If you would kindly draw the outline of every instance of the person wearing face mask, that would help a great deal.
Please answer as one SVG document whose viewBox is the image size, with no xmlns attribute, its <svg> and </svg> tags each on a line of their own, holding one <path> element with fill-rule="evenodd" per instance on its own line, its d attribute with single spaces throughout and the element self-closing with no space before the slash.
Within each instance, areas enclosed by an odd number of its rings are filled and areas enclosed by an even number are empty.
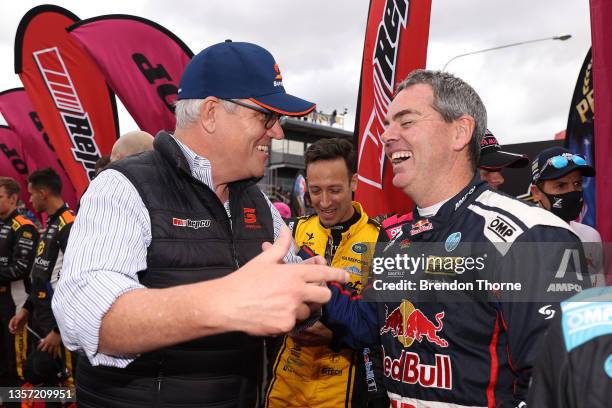
<svg viewBox="0 0 612 408">
<path fill-rule="evenodd" d="M 605 285 L 603 270 L 602 241 L 599 232 L 588 225 L 575 221 L 579 216 L 583 207 L 583 177 L 595 177 L 595 171 L 582 156 L 573 154 L 567 149 L 560 147 L 554 147 L 543 150 L 534 160 L 532 167 L 532 182 L 531 191 L 533 199 L 542 207 L 556 215 L 568 223 L 582 241 L 593 286 L 601 286 Z"/>
</svg>

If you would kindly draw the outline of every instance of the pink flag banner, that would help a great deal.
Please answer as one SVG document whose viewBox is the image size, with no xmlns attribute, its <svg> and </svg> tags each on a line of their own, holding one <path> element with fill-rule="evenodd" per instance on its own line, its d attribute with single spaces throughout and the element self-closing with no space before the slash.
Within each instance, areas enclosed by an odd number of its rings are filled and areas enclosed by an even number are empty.
<svg viewBox="0 0 612 408">
<path fill-rule="evenodd" d="M 62 196 L 71 208 L 75 209 L 78 203 L 73 185 L 60 162 L 40 119 L 23 87 L 0 92 L 0 111 L 11 128 L 21 140 L 23 146 L 27 146 L 27 162 L 29 172 L 42 168 L 50 167 L 56 171 L 62 180 Z"/>
<path fill-rule="evenodd" d="M 141 129 L 154 135 L 161 130 L 174 131 L 175 121 L 173 105 L 177 97 L 179 82 L 184 69 L 193 56 L 192 51 L 175 35 L 157 23 L 138 17 L 126 15 L 107 15 L 79 21 L 68 28 L 70 35 L 81 44 L 98 66 L 109 84 Z"/>
<path fill-rule="evenodd" d="M 30 171 L 28 164 L 29 159 L 24 152 L 22 143 L 20 138 L 9 126 L 0 125 L 0 175 L 13 178 L 20 184 L 21 190 L 20 198 L 26 205 L 28 209 L 33 210 L 29 201 L 29 195 L 27 191 L 27 183 L 26 179 Z"/>
</svg>

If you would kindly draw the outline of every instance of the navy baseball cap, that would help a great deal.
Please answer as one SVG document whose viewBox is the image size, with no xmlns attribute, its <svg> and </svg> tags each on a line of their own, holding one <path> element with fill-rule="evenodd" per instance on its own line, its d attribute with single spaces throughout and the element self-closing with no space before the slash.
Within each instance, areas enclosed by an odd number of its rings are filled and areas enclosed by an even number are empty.
<svg viewBox="0 0 612 408">
<path fill-rule="evenodd" d="M 575 155 L 567 149 L 562 147 L 553 147 L 543 150 L 534 160 L 532 166 L 532 183 L 545 180 L 553 180 L 564 176 L 576 170 L 581 170 L 583 177 L 591 177 L 595 176 L 595 169 L 587 163 L 583 156 Z"/>
<path fill-rule="evenodd" d="M 254 44 L 228 41 L 210 46 L 194 56 L 182 75 L 177 99 L 202 99 L 212 96 L 222 99 L 247 99 L 264 108 L 283 115 L 292 116 L 304 116 L 316 108 L 315 104 L 297 97 L 287 94 L 284 88 L 281 73 L 273 57 L 266 49 Z"/>
<path fill-rule="evenodd" d="M 500 145 L 495 137 L 489 129 L 487 129 L 484 137 L 481 142 L 480 158 L 478 167 L 487 170 L 496 170 L 507 167 L 512 168 L 517 168 L 526 167 L 529 163 L 529 158 L 523 154 L 519 154 L 503 151 Z"/>
</svg>

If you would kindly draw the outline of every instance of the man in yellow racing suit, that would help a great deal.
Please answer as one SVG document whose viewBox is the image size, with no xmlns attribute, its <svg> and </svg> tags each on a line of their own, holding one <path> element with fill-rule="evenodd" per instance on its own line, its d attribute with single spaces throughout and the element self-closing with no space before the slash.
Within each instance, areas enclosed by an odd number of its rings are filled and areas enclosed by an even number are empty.
<svg viewBox="0 0 612 408">
<path fill-rule="evenodd" d="M 347 270 L 350 274 L 350 281 L 345 285 L 345 289 L 352 292 L 360 292 L 366 281 L 372 255 L 380 226 L 370 219 L 359 203 L 352 201 L 352 193 L 356 185 L 355 162 L 355 152 L 351 143 L 341 139 L 322 139 L 310 146 L 305 153 L 306 169 L 309 195 L 316 214 L 288 221 L 297 246 L 313 255 L 323 255 L 329 265 Z M 271 376 L 265 398 L 265 406 L 269 408 L 292 407 L 361 407 L 374 406 L 376 399 L 386 399 L 385 393 L 375 381 L 373 363 L 376 359 L 370 356 L 370 348 L 356 353 L 335 343 L 331 331 L 318 321 L 307 330 L 284 336 L 272 361 Z M 388 400 L 381 404 L 388 406 Z M 373 344 L 376 353 L 378 348 Z"/>
</svg>

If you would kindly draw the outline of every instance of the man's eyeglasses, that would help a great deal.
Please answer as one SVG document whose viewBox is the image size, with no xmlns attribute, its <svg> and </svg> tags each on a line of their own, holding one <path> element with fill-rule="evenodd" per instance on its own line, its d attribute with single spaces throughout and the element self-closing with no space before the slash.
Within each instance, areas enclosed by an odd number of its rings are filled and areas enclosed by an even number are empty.
<svg viewBox="0 0 612 408">
<path fill-rule="evenodd" d="M 539 173 L 540 177 L 548 167 L 551 166 L 557 169 L 561 169 L 567 167 L 570 161 L 579 166 L 583 166 L 587 164 L 585 158 L 579 155 L 575 154 L 567 153 L 563 153 L 563 154 L 549 158 L 544 165 Z"/>
<path fill-rule="evenodd" d="M 264 124 L 265 129 L 269 130 L 273 127 L 276 122 L 280 120 L 284 116 L 275 112 L 262 108 L 258 106 L 245 103 L 239 100 L 231 99 L 222 99 L 235 104 L 255 111 L 264 114 L 265 119 Z"/>
</svg>

